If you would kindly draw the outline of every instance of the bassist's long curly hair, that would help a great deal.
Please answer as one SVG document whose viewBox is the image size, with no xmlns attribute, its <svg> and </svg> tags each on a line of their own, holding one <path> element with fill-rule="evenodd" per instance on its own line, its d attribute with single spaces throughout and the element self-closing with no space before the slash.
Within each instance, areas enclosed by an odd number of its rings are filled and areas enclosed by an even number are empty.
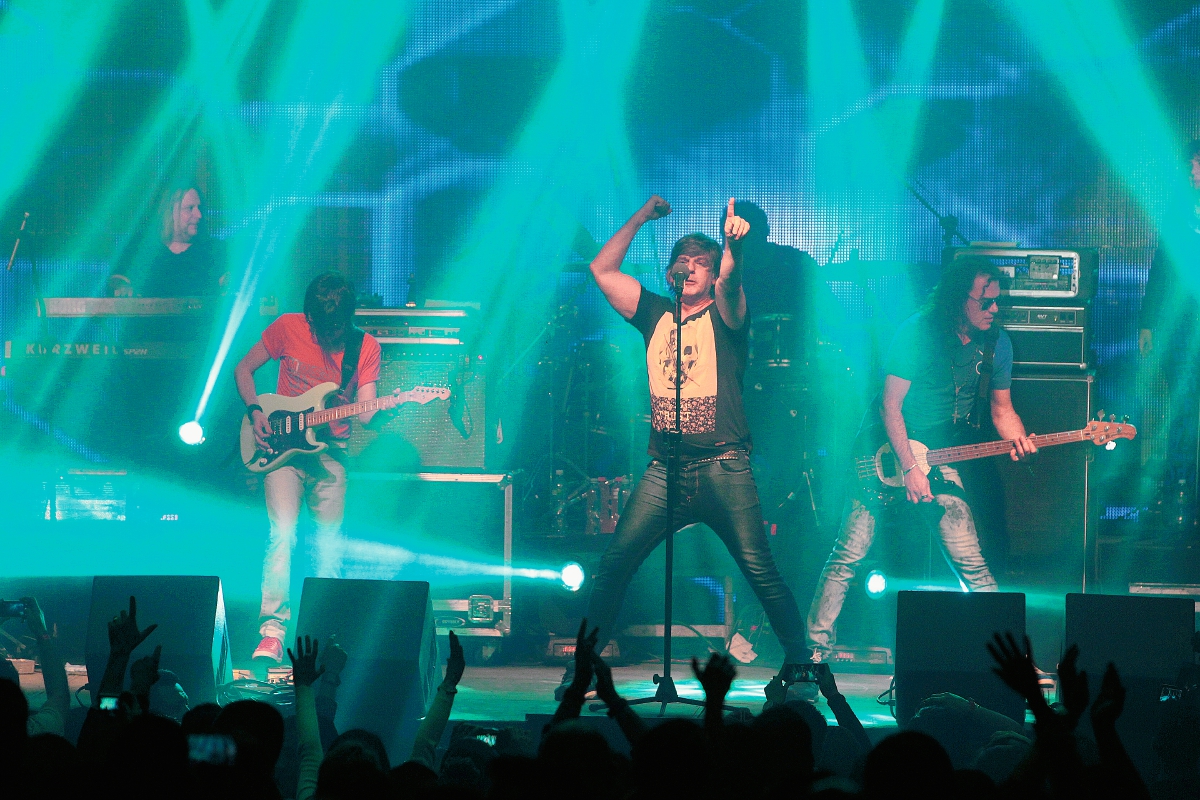
<svg viewBox="0 0 1200 800">
<path fill-rule="evenodd" d="M 1001 273 L 995 265 L 983 258 L 970 256 L 955 261 L 945 268 L 939 281 L 931 293 L 922 310 L 935 336 L 935 340 L 949 345 L 957 342 L 956 334 L 969 323 L 964 308 L 966 299 L 970 294 L 977 276 L 986 275 L 990 281 L 1000 282 Z M 997 337 L 998 326 L 994 325 L 981 335 L 981 339 Z"/>
</svg>

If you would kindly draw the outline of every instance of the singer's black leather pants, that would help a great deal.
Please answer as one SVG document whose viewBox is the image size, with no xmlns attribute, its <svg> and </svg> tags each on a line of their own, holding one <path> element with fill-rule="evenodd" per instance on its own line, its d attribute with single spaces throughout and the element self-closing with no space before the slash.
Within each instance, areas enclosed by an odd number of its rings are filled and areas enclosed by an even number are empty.
<svg viewBox="0 0 1200 800">
<path fill-rule="evenodd" d="M 753 589 L 785 651 L 788 661 L 807 660 L 803 621 L 792 592 L 784 582 L 773 559 L 764 530 L 760 504 L 748 456 L 743 453 L 729 459 L 686 465 L 680 470 L 678 495 L 672 522 L 676 530 L 700 522 L 710 527 L 721 539 Z M 589 627 L 599 626 L 601 643 L 607 642 L 630 580 L 647 557 L 664 539 L 667 533 L 667 468 L 657 459 L 649 465 L 625 507 L 593 583 L 588 613 Z"/>
</svg>

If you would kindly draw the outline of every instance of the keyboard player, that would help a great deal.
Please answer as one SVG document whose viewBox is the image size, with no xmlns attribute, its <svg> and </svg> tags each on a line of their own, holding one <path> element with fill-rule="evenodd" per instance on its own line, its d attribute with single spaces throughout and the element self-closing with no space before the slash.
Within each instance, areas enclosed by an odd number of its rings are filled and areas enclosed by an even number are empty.
<svg viewBox="0 0 1200 800">
<path fill-rule="evenodd" d="M 132 243 L 118 259 L 116 268 L 109 280 L 109 291 L 112 296 L 176 297 L 211 296 L 224 294 L 229 280 L 223 249 L 204 232 L 202 225 L 203 215 L 200 191 L 195 185 L 172 186 L 163 195 L 154 229 Z"/>
</svg>

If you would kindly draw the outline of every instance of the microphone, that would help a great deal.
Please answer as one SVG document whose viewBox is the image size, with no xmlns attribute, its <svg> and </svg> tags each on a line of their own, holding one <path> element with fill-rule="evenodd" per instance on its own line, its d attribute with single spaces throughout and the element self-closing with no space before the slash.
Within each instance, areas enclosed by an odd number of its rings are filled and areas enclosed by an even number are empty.
<svg viewBox="0 0 1200 800">
<path fill-rule="evenodd" d="M 7 271 L 11 271 L 17 254 L 21 238 L 21 235 L 24 231 L 30 214 L 27 210 L 24 214 L 21 225 L 16 238 L 13 249 L 7 264 Z"/>
<path fill-rule="evenodd" d="M 689 267 L 683 264 L 677 264 L 672 266 L 668 273 L 668 280 L 671 284 L 673 289 L 677 294 L 681 294 L 683 290 L 683 286 L 686 280 L 691 274 Z"/>
</svg>

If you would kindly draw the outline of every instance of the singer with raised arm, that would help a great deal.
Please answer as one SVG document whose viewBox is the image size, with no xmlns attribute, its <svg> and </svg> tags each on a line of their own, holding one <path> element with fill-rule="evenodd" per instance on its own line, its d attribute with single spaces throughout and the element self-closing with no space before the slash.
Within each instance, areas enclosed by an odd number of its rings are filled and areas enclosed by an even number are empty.
<svg viewBox="0 0 1200 800">
<path fill-rule="evenodd" d="M 676 505 L 670 516 L 674 531 L 701 522 L 710 527 L 725 544 L 760 601 L 790 662 L 805 657 L 802 619 L 795 600 L 776 567 L 763 528 L 759 500 L 749 461 L 751 439 L 742 403 L 742 382 L 748 356 L 748 315 L 741 270 L 742 241 L 750 225 L 734 213 L 734 198 L 728 202 L 723 245 L 701 233 L 688 234 L 674 244 L 667 267 L 668 286 L 679 296 L 682 313 L 682 343 L 676 341 L 675 299 L 649 292 L 636 278 L 621 272 L 621 263 L 641 226 L 670 214 L 670 205 L 660 196 L 652 196 L 607 242 L 589 266 L 597 284 L 612 307 L 644 336 L 649 381 L 652 427 L 649 445 L 650 463 L 627 504 L 594 579 L 587 618 L 599 628 L 599 643 L 607 642 L 633 573 L 670 532 L 667 527 L 668 435 L 673 428 L 676 391 L 676 347 L 681 348 L 680 421 Z M 555 696 L 560 697 L 574 677 L 571 663 Z"/>
</svg>

